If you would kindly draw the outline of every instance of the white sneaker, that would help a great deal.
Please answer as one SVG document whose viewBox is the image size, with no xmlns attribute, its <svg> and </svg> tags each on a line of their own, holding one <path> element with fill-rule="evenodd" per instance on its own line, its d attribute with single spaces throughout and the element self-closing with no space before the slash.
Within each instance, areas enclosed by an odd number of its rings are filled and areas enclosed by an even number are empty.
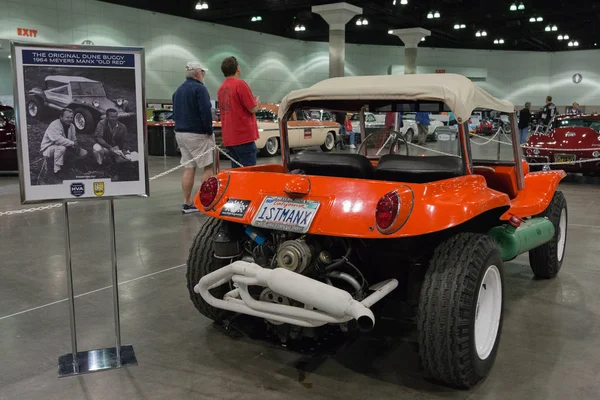
<svg viewBox="0 0 600 400">
<path fill-rule="evenodd" d="M 356 146 L 353 144 L 352 144 L 348 147 L 351 149 L 356 149 Z"/>
</svg>

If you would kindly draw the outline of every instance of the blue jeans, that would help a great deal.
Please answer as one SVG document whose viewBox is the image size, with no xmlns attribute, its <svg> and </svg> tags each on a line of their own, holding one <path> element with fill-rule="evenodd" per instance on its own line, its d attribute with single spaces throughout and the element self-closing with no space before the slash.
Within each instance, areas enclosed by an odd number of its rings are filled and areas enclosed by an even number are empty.
<svg viewBox="0 0 600 400">
<path fill-rule="evenodd" d="M 529 131 L 529 128 L 527 127 L 525 128 L 520 129 L 520 143 L 522 144 L 526 143 Z"/>
<path fill-rule="evenodd" d="M 230 156 L 245 167 L 248 166 L 255 166 L 256 162 L 257 148 L 255 142 L 250 142 L 242 145 L 227 147 Z M 239 166 L 232 161 L 232 168 L 238 168 Z"/>
<path fill-rule="evenodd" d="M 347 132 L 349 136 L 349 143 L 350 145 L 354 145 L 355 143 L 355 133 L 354 131 L 350 131 L 348 132 Z"/>
</svg>

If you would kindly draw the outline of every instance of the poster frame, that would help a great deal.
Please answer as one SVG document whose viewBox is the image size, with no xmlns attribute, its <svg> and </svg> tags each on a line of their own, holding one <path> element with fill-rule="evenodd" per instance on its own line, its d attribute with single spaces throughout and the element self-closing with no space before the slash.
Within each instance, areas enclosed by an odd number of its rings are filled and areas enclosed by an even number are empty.
<svg viewBox="0 0 600 400">
<path fill-rule="evenodd" d="M 47 43 L 40 43 L 16 41 L 10 41 L 10 47 L 11 61 L 13 73 L 13 90 L 15 117 L 15 124 L 17 140 L 17 152 L 19 172 L 19 181 L 21 200 L 21 204 L 33 204 L 74 202 L 108 200 L 127 198 L 145 198 L 150 197 L 147 122 L 145 116 L 146 94 L 145 48 L 136 46 L 112 46 L 78 45 Z M 26 101 L 26 94 L 23 86 L 23 93 L 19 92 L 19 83 L 16 69 L 24 66 L 17 66 L 17 50 L 26 48 L 53 49 L 67 51 L 114 52 L 124 52 L 139 55 L 139 68 L 136 64 L 135 69 L 140 69 L 141 75 L 141 98 L 136 98 L 136 122 L 139 127 L 139 118 L 142 118 L 142 132 L 137 132 L 137 136 L 143 135 L 143 147 L 137 152 L 144 161 L 143 176 L 138 181 L 144 184 L 144 193 L 131 194 L 82 197 L 35 199 L 28 199 L 25 187 L 25 176 L 23 152 L 30 150 L 23 148 L 21 114 L 27 110 L 21 110 L 20 96 L 24 96 Z M 141 108 L 142 112 L 138 112 Z"/>
</svg>

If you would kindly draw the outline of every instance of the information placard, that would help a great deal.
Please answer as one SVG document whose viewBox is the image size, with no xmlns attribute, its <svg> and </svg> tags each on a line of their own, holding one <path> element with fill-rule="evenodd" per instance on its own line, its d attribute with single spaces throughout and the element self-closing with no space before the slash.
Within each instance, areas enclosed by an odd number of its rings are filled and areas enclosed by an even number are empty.
<svg viewBox="0 0 600 400">
<path fill-rule="evenodd" d="M 17 111 L 17 130 L 22 203 L 93 198 L 108 198 L 149 195 L 149 187 L 147 166 L 145 102 L 143 85 L 144 57 L 143 48 L 125 48 L 86 46 L 38 45 L 27 43 L 12 43 L 12 54 L 15 88 L 15 104 Z"/>
</svg>

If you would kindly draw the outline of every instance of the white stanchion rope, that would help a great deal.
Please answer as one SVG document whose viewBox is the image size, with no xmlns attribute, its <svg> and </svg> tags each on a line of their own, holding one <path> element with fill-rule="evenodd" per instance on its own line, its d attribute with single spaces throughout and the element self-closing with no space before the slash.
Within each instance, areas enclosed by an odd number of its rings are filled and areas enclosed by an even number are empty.
<svg viewBox="0 0 600 400">
<path fill-rule="evenodd" d="M 243 167 L 243 165 L 236 160 L 232 158 L 229 154 L 220 147 L 216 145 L 183 164 L 181 164 L 175 167 L 149 178 L 149 182 L 155 180 L 171 173 L 179 169 L 183 168 L 187 165 L 197 160 L 210 153 L 214 153 L 216 149 L 239 167 Z M 60 207 L 64 204 L 62 203 L 54 203 L 48 205 L 37 207 L 15 210 L 6 211 L 0 212 L 0 217 L 4 216 L 17 215 L 53 209 Z M 72 204 L 77 202 L 73 201 Z"/>
</svg>

